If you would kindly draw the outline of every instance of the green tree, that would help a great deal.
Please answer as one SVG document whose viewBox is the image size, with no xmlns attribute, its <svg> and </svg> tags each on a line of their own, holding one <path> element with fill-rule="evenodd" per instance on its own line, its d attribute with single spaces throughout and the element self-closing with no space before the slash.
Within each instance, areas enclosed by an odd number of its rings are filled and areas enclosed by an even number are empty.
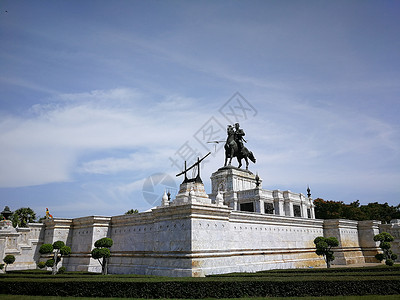
<svg viewBox="0 0 400 300">
<path fill-rule="evenodd" d="M 391 219 L 400 219 L 400 204 L 397 206 L 391 206 L 387 203 L 381 204 L 376 202 L 365 205 L 360 205 L 359 199 L 349 204 L 346 204 L 341 201 L 332 201 L 330 200 L 326 201 L 320 198 L 314 199 L 315 208 L 315 212 L 316 218 L 323 219 L 342 219 L 359 220 L 357 221 L 366 220 L 378 220 L 384 223 L 388 223 Z"/>
<path fill-rule="evenodd" d="M 328 268 L 330 268 L 330 264 L 334 259 L 334 252 L 330 249 L 339 245 L 337 238 L 333 237 L 327 237 L 329 238 L 322 237 L 318 237 L 314 239 L 314 244 L 316 245 L 316 249 L 315 253 L 320 256 L 323 256 Z"/>
<path fill-rule="evenodd" d="M 91 254 L 92 258 L 96 259 L 100 262 L 102 269 L 102 275 L 107 275 L 108 271 L 107 269 L 108 261 L 108 260 L 111 255 L 111 253 L 109 249 L 113 244 L 113 240 L 110 238 L 102 238 L 98 240 L 94 243 L 95 248 L 91 251 Z"/>
<path fill-rule="evenodd" d="M 394 241 L 394 237 L 390 234 L 386 232 L 383 232 L 379 234 L 374 236 L 374 241 L 379 241 L 380 243 L 379 247 L 382 249 L 383 253 L 375 254 L 375 258 L 380 261 L 385 260 L 385 264 L 389 266 L 392 266 L 397 258 L 397 255 L 392 252 L 390 242 Z"/>
<path fill-rule="evenodd" d="M 42 254 L 53 254 L 53 258 L 46 261 L 46 266 L 47 266 L 52 268 L 52 273 L 53 275 L 57 274 L 57 265 L 61 260 L 61 258 L 67 256 L 71 254 L 71 248 L 65 245 L 66 244 L 62 241 L 57 241 L 52 244 L 44 244 L 40 247 L 39 252 Z"/>
<path fill-rule="evenodd" d="M 370 203 L 364 206 L 361 206 L 361 211 L 362 211 L 367 215 L 367 219 L 374 220 L 379 220 L 383 223 L 389 223 L 391 219 L 396 219 L 400 217 L 399 206 L 395 207 L 391 206 L 387 203 L 381 204 L 377 202 L 373 202 L 375 203 Z"/>
<path fill-rule="evenodd" d="M 330 200 L 326 201 L 320 198 L 318 198 L 314 200 L 316 218 L 321 219 L 337 219 L 341 217 L 342 213 L 343 206 L 343 202 L 339 202 L 333 201 Z"/>
<path fill-rule="evenodd" d="M 136 209 L 131 209 L 129 210 L 126 212 L 125 211 L 125 215 L 136 214 L 140 212 Z"/>
<path fill-rule="evenodd" d="M 35 222 L 36 216 L 35 212 L 30 208 L 28 207 L 26 208 L 20 208 L 16 210 L 13 214 L 11 218 L 13 226 L 16 227 L 27 227 L 27 224 Z"/>
<path fill-rule="evenodd" d="M 7 267 L 9 264 L 13 264 L 15 261 L 15 256 L 13 255 L 6 255 L 3 260 L 3 261 L 6 265 L 5 266 L 5 272 L 7 272 Z"/>
</svg>

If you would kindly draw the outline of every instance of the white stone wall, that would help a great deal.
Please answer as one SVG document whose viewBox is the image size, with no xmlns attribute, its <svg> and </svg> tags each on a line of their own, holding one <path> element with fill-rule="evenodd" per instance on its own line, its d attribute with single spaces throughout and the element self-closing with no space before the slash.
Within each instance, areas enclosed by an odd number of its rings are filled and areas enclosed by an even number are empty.
<svg viewBox="0 0 400 300">
<path fill-rule="evenodd" d="M 324 237 L 336 237 L 339 242 L 339 246 L 334 249 L 335 255 L 335 260 L 331 263 L 334 264 L 343 265 L 361 263 L 365 263 L 365 259 L 361 248 L 359 240 L 358 223 L 357 221 L 337 219 L 330 220 L 324 220 Z"/>
<path fill-rule="evenodd" d="M 71 247 L 72 254 L 61 262 L 68 270 L 100 272 L 102 267 L 90 254 L 96 240 L 105 237 L 111 238 L 114 243 L 110 250 L 109 273 L 122 274 L 143 274 L 169 276 L 201 276 L 234 272 L 254 272 L 263 270 L 285 268 L 303 268 L 324 265 L 323 257 L 315 255 L 314 239 L 319 236 L 337 237 L 341 245 L 334 249 L 336 258 L 332 264 L 350 264 L 374 261 L 374 256 L 378 251 L 377 244 L 373 240 L 374 235 L 383 229 L 397 238 L 393 244 L 393 250 L 399 254 L 400 230 L 398 221 L 391 224 L 380 224 L 376 221 L 316 220 L 312 199 L 291 191 L 265 190 L 256 185 L 256 176 L 250 172 L 231 167 L 220 169 L 211 176 L 212 190 L 210 197 L 205 193 L 204 186 L 201 182 L 190 180 L 183 183 L 175 200 L 171 201 L 164 197 L 162 206 L 155 208 L 148 212 L 110 217 L 91 216 L 73 219 L 53 219 L 45 220 L 44 224 L 30 224 L 28 229 L 16 229 L 4 226 L 0 230 L 0 255 L 15 254 L 17 258 L 14 268 L 34 268 L 39 259 L 38 248 L 42 243 L 51 243 L 61 240 Z M 254 203 L 255 212 L 239 211 L 241 203 Z M 265 214 L 266 204 L 272 204 L 274 209 L 273 214 Z M 41 260 L 45 260 L 50 256 L 43 256 Z"/>
<path fill-rule="evenodd" d="M 10 221 L 3 221 L 0 225 L 0 253 L 1 263 L 3 263 L 2 259 L 8 254 L 14 255 L 16 259 L 14 263 L 8 266 L 6 270 L 13 270 L 32 269 L 36 268 L 36 262 L 40 255 L 38 251 L 43 239 L 43 224 L 39 223 L 28 223 L 28 227 L 24 228 L 13 228 Z M 7 225 L 6 222 L 10 222 Z"/>
<path fill-rule="evenodd" d="M 316 255 L 313 243 L 314 238 L 323 234 L 322 220 L 302 220 L 298 219 L 233 211 L 229 215 L 228 219 L 223 214 L 217 217 L 193 219 L 193 252 L 197 253 L 194 264 L 202 275 L 216 274 L 232 272 L 252 272 L 269 269 L 317 266 L 323 264 L 322 259 Z"/>
</svg>

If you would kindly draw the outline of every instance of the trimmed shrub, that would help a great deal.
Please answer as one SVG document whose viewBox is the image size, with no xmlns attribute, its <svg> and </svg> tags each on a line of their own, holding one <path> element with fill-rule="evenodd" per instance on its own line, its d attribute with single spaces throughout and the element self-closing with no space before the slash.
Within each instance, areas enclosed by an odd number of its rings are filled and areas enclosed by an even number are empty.
<svg viewBox="0 0 400 300">
<path fill-rule="evenodd" d="M 44 244 L 40 247 L 39 251 L 41 254 L 45 254 L 53 252 L 53 245 L 49 244 Z"/>
<path fill-rule="evenodd" d="M 57 274 L 61 274 L 65 273 L 66 269 L 67 268 L 63 266 L 59 268 Z"/>
<path fill-rule="evenodd" d="M 97 259 L 101 265 L 102 267 L 102 275 L 107 275 L 107 268 L 108 260 L 111 255 L 111 253 L 109 249 L 113 244 L 113 240 L 109 238 L 102 238 L 98 240 L 97 240 L 94 245 L 97 248 L 94 248 L 91 252 L 91 254 L 92 258 Z"/>
<path fill-rule="evenodd" d="M 50 259 L 46 261 L 45 264 L 46 266 L 52 268 L 54 265 L 54 259 Z"/>
<path fill-rule="evenodd" d="M 41 269 L 45 268 L 46 266 L 46 262 L 42 261 L 38 263 L 37 266 Z"/>
<path fill-rule="evenodd" d="M 57 241 L 53 243 L 54 250 L 55 249 L 60 249 L 65 246 L 65 243 L 62 241 Z"/>
<path fill-rule="evenodd" d="M 10 254 L 11 255 L 6 255 L 3 260 L 3 261 L 6 265 L 5 268 L 5 272 L 7 272 L 7 267 L 9 264 L 13 264 L 15 261 L 15 256 Z"/>
<path fill-rule="evenodd" d="M 390 242 L 394 241 L 394 237 L 390 234 L 386 232 L 383 232 L 379 234 L 374 236 L 374 241 L 378 241 L 380 242 L 379 247 L 382 249 L 383 253 L 376 254 L 375 257 L 377 260 L 381 261 L 385 260 L 385 264 L 389 266 L 392 266 L 397 258 L 397 255 L 392 252 Z"/>
<path fill-rule="evenodd" d="M 95 247 L 100 248 L 104 248 L 102 247 L 109 248 L 113 245 L 113 240 L 110 238 L 102 238 L 98 240 L 97 240 L 94 245 Z"/>
</svg>

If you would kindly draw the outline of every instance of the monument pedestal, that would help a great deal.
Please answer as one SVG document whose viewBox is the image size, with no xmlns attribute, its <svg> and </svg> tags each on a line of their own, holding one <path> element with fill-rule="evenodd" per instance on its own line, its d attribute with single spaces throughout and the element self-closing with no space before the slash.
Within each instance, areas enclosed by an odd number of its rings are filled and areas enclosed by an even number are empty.
<svg viewBox="0 0 400 300">
<path fill-rule="evenodd" d="M 231 166 L 227 166 L 218 169 L 218 171 L 213 173 L 211 177 L 212 187 L 212 191 L 211 195 L 214 199 L 218 192 L 218 190 L 222 192 L 239 191 L 252 189 L 256 188 L 257 184 L 256 176 L 252 172 Z M 260 184 L 261 189 L 261 180 L 259 180 Z"/>
<path fill-rule="evenodd" d="M 212 188 L 212 192 L 209 196 L 215 202 L 218 192 L 223 193 L 225 202 L 225 204 L 235 210 L 238 210 L 238 202 L 237 192 L 246 190 L 250 190 L 258 188 L 261 188 L 261 180 L 255 175 L 252 172 L 231 166 L 227 166 L 218 169 L 217 172 L 214 172 L 211 177 Z"/>
</svg>

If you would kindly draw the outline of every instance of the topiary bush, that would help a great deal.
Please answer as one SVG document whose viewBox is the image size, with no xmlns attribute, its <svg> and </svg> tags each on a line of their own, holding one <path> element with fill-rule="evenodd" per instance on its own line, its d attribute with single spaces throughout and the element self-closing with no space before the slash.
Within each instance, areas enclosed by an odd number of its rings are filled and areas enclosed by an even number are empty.
<svg viewBox="0 0 400 300">
<path fill-rule="evenodd" d="M 379 234 L 374 236 L 374 241 L 378 241 L 380 242 L 379 247 L 382 249 L 383 253 L 376 254 L 375 257 L 377 260 L 381 261 L 385 260 L 385 264 L 389 266 L 393 266 L 394 262 L 397 258 L 397 254 L 393 253 L 391 249 L 391 244 L 390 244 L 394 239 L 394 237 L 390 234 L 386 232 L 383 232 Z"/>
<path fill-rule="evenodd" d="M 108 260 L 111 255 L 111 253 L 109 249 L 113 244 L 113 240 L 110 238 L 102 238 L 98 240 L 97 240 L 94 245 L 97 248 L 94 248 L 91 252 L 91 254 L 92 258 L 97 259 L 101 265 L 102 267 L 102 275 L 106 275 L 107 273 L 107 268 Z"/>
<path fill-rule="evenodd" d="M 46 267 L 46 262 L 42 261 L 37 264 L 37 266 L 40 268 L 38 269 L 42 269 Z"/>
<path fill-rule="evenodd" d="M 53 259 L 49 259 L 46 263 L 46 266 L 51 267 L 52 267 L 52 273 L 54 276 L 57 272 L 57 264 L 61 261 L 61 257 L 66 256 L 71 254 L 71 248 L 65 245 L 66 244 L 62 241 L 57 241 L 52 244 L 43 244 L 40 248 L 39 252 L 42 254 L 48 254 L 52 253 L 54 255 Z M 51 262 L 52 263 L 54 264 L 50 266 Z"/>
<path fill-rule="evenodd" d="M 40 247 L 39 251 L 41 254 L 45 254 L 53 252 L 53 245 L 51 244 L 44 244 Z"/>
<path fill-rule="evenodd" d="M 326 238 L 321 236 L 314 239 L 314 244 L 316 245 L 316 249 L 315 253 L 320 256 L 323 256 L 328 268 L 330 268 L 330 264 L 334 259 L 334 252 L 330 249 L 339 245 L 339 241 L 334 237 L 330 237 Z"/>
<path fill-rule="evenodd" d="M 54 259 L 50 259 L 45 262 L 46 267 L 48 267 L 52 268 L 54 265 Z"/>
<path fill-rule="evenodd" d="M 59 268 L 57 274 L 61 274 L 65 273 L 66 269 L 67 268 L 63 266 Z"/>
<path fill-rule="evenodd" d="M 3 260 L 6 265 L 5 268 L 5 272 L 7 272 L 7 267 L 9 264 L 13 264 L 15 261 L 15 256 L 10 254 L 8 255 L 6 255 Z"/>
<path fill-rule="evenodd" d="M 94 245 L 96 247 L 101 248 L 105 247 L 106 248 L 110 248 L 113 244 L 113 240 L 110 238 L 102 238 L 98 240 L 97 240 Z"/>
</svg>

